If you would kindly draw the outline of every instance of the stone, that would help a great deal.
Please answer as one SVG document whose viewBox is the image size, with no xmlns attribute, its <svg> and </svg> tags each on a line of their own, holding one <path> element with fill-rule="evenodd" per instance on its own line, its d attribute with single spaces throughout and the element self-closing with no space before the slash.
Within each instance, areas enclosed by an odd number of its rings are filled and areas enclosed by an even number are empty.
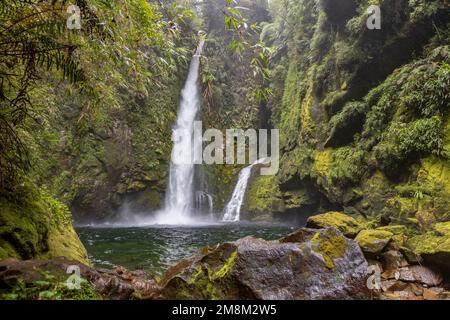
<svg viewBox="0 0 450 320">
<path fill-rule="evenodd" d="M 422 230 L 427 231 L 431 229 L 432 229 L 433 224 L 436 222 L 436 218 L 433 212 L 428 211 L 424 210 L 418 210 L 415 216 L 418 222 L 421 229 Z"/>
<path fill-rule="evenodd" d="M 358 233 L 361 229 L 360 224 L 352 217 L 343 213 L 339 212 L 329 212 L 327 213 L 321 214 L 309 217 L 306 226 L 312 228 L 321 228 L 332 227 L 336 228 L 343 233 L 346 237 L 354 238 Z"/>
<path fill-rule="evenodd" d="M 396 269 L 392 270 L 384 271 L 381 275 L 382 279 L 387 280 L 395 279 L 398 280 L 399 278 L 399 274 L 398 270 L 394 270 Z"/>
<path fill-rule="evenodd" d="M 358 233 L 355 239 L 360 246 L 364 253 L 371 255 L 376 255 L 380 254 L 387 245 L 392 238 L 394 234 L 391 232 L 383 230 L 363 230 Z"/>
<path fill-rule="evenodd" d="M 392 237 L 391 241 L 388 244 L 386 248 L 388 250 L 400 251 L 404 245 L 406 238 L 406 236 L 402 234 L 394 234 Z"/>
<path fill-rule="evenodd" d="M 443 280 L 443 278 L 441 274 L 426 267 L 418 265 L 414 265 L 406 268 L 399 268 L 400 274 L 401 279 L 404 272 L 412 274 L 413 281 L 421 283 L 428 286 L 437 286 L 441 284 Z"/>
<path fill-rule="evenodd" d="M 387 225 L 389 226 L 385 226 L 377 228 L 377 230 L 389 231 L 395 235 L 403 235 L 407 233 L 407 227 L 403 225 Z"/>
<path fill-rule="evenodd" d="M 401 246 L 400 251 L 403 255 L 409 264 L 420 264 L 424 261 L 423 260 L 420 255 L 416 254 L 410 249 L 406 247 L 402 247 Z"/>
<path fill-rule="evenodd" d="M 423 296 L 425 300 L 440 300 L 440 292 L 437 290 L 433 290 L 432 288 L 428 289 L 429 288 L 424 288 L 423 291 Z"/>
<path fill-rule="evenodd" d="M 439 222 L 441 223 L 436 223 L 433 227 L 433 228 L 438 234 L 442 236 L 449 235 L 450 233 L 450 222 Z"/>
<path fill-rule="evenodd" d="M 386 270 L 394 270 L 400 267 L 403 267 L 408 266 L 408 262 L 406 260 L 400 252 L 395 250 L 390 250 L 383 253 L 382 252 L 383 269 Z"/>
<path fill-rule="evenodd" d="M 402 281 L 394 280 L 384 280 L 386 281 L 382 281 L 382 287 L 384 291 L 400 291 L 404 290 L 408 287 L 408 283 Z"/>
<path fill-rule="evenodd" d="M 167 271 L 160 283 L 163 288 L 162 293 L 166 299 L 261 299 L 265 300 L 280 299 L 357 299 L 370 298 L 370 293 L 366 285 L 368 265 L 360 249 L 354 240 L 345 238 L 342 233 L 333 228 L 319 230 L 303 229 L 278 241 L 267 241 L 251 237 L 247 237 L 231 243 L 225 243 L 214 248 L 206 248 L 195 256 L 179 263 Z"/>
<path fill-rule="evenodd" d="M 445 270 L 450 270 L 450 232 L 443 235 L 435 231 L 431 231 L 424 234 L 419 235 L 409 238 L 406 243 L 406 247 L 412 251 L 415 255 L 420 256 L 423 261 L 429 265 L 435 266 L 441 268 Z M 443 230 L 438 223 L 438 227 L 442 232 Z"/>
</svg>

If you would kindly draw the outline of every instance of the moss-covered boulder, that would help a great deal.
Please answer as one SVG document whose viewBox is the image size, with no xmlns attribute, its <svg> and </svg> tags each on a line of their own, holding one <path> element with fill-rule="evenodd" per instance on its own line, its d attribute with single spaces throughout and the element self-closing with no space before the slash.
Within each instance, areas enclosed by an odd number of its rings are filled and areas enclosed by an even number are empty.
<svg viewBox="0 0 450 320">
<path fill-rule="evenodd" d="M 307 221 L 307 227 L 312 228 L 320 228 L 333 227 L 337 229 L 343 233 L 346 237 L 354 238 L 359 232 L 362 229 L 360 225 L 357 220 L 350 216 L 340 212 L 330 212 L 321 214 L 309 217 Z"/>
<path fill-rule="evenodd" d="M 423 234 L 411 237 L 407 240 L 406 245 L 414 254 L 419 256 L 427 263 L 450 271 L 450 222 L 445 222 L 443 223 L 438 223 L 434 225 L 434 230 L 428 232 Z"/>
<path fill-rule="evenodd" d="M 269 241 L 248 237 L 212 248 L 206 247 L 194 257 L 183 261 L 168 270 L 161 280 L 162 294 L 168 299 L 356 299 L 369 297 L 366 285 L 367 263 L 360 249 L 354 240 L 346 238 L 336 228 L 320 229 L 302 229 L 278 241 Z"/>
<path fill-rule="evenodd" d="M 376 229 L 378 230 L 387 231 L 392 233 L 395 235 L 404 235 L 408 233 L 408 228 L 404 225 L 389 225 L 387 226 L 383 226 Z"/>
<path fill-rule="evenodd" d="M 87 253 L 73 227 L 70 212 L 66 206 L 52 197 L 44 190 L 36 187 L 30 183 L 25 183 L 16 189 L 18 198 L 8 197 L 10 198 L 0 197 L 0 259 L 8 257 L 13 257 L 21 259 L 44 258 L 63 256 L 89 265 Z"/>
<path fill-rule="evenodd" d="M 392 232 L 384 230 L 380 230 L 374 229 L 376 230 L 363 230 L 359 232 L 355 239 L 358 244 L 361 248 L 365 254 L 374 255 L 380 254 L 383 250 L 388 244 L 391 240 L 394 235 Z"/>
</svg>

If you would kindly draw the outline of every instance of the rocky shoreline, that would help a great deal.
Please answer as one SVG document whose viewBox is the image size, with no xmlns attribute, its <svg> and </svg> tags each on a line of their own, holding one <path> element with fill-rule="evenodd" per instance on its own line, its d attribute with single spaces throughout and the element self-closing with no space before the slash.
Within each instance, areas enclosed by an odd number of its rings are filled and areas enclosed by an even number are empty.
<svg viewBox="0 0 450 320">
<path fill-rule="evenodd" d="M 450 289 L 442 262 L 446 257 L 443 251 L 445 247 L 441 245 L 437 260 L 430 252 L 421 255 L 409 248 L 403 226 L 391 226 L 375 229 L 361 229 L 359 222 L 342 213 L 331 212 L 309 218 L 307 226 L 278 240 L 270 241 L 249 237 L 211 247 L 205 247 L 192 257 L 181 261 L 172 267 L 159 279 L 143 271 L 130 271 L 120 266 L 113 270 L 97 269 L 78 262 L 61 257 L 44 260 L 31 260 L 21 261 L 11 258 L 0 261 L 0 298 L 5 299 L 155 299 L 258 299 L 262 300 L 359 299 L 429 300 L 450 299 Z M 68 266 L 78 266 L 82 281 L 78 290 L 68 287 Z"/>
</svg>

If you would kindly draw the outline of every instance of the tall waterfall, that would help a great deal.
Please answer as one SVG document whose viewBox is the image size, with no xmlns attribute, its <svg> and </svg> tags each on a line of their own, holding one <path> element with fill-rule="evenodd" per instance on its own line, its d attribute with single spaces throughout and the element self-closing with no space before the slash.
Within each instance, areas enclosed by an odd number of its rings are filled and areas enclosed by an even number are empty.
<svg viewBox="0 0 450 320">
<path fill-rule="evenodd" d="M 241 170 L 239 174 L 238 180 L 233 192 L 231 199 L 227 204 L 224 210 L 224 215 L 222 220 L 225 221 L 235 222 L 240 220 L 240 212 L 241 208 L 244 198 L 249 178 L 250 178 L 252 169 L 255 165 L 263 163 L 266 161 L 266 158 L 258 160 L 249 166 Z"/>
<path fill-rule="evenodd" d="M 200 58 L 204 43 L 202 40 L 198 46 L 197 50 L 191 61 L 190 67 L 187 79 L 181 93 L 181 101 L 177 118 L 174 130 L 182 135 L 175 140 L 171 156 L 171 163 L 170 167 L 168 188 L 166 193 L 165 208 L 158 218 L 158 223 L 173 224 L 184 224 L 190 221 L 190 214 L 193 208 L 194 194 L 194 165 L 193 158 L 195 145 L 193 140 L 194 134 L 194 122 L 200 106 L 198 88 L 197 82 L 198 78 Z M 190 141 L 192 143 L 185 143 Z"/>
</svg>

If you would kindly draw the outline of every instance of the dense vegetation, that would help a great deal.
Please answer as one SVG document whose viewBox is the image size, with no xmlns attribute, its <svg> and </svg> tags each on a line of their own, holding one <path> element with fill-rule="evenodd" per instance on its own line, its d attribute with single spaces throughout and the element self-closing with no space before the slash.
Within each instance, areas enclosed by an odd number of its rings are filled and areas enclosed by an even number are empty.
<svg viewBox="0 0 450 320">
<path fill-rule="evenodd" d="M 79 223 L 117 218 L 123 211 L 150 212 L 161 208 L 167 181 L 171 147 L 171 127 L 176 117 L 180 91 L 192 53 L 198 43 L 200 30 L 207 32 L 206 45 L 201 62 L 200 85 L 202 100 L 201 118 L 204 128 L 279 128 L 281 137 L 281 168 L 277 176 L 252 178 L 246 196 L 242 215 L 249 220 L 291 219 L 303 222 L 307 216 L 332 210 L 344 212 L 368 230 L 402 225 L 413 250 L 429 252 L 449 239 L 445 223 L 450 219 L 450 23 L 446 1 L 402 0 L 280 0 L 204 1 L 90 0 L 8 0 L 0 3 L 0 258 L 11 256 L 23 259 L 64 255 L 87 263 L 86 253 L 72 226 L 73 218 Z M 220 212 L 231 193 L 240 167 L 214 165 L 198 171 L 215 201 L 215 208 Z M 365 26 L 369 15 L 366 10 L 371 4 L 379 5 L 382 13 L 382 30 L 370 30 Z M 80 30 L 67 28 L 67 6 L 73 2 L 81 8 L 82 26 Z M 35 295 L 21 291 L 20 286 L 14 294 Z"/>
<path fill-rule="evenodd" d="M 295 210 L 314 212 L 334 208 L 376 219 L 383 215 L 385 224 L 390 220 L 399 220 L 403 223 L 416 221 L 416 213 L 427 211 L 438 220 L 448 220 L 449 204 L 448 184 L 449 170 L 449 73 L 448 20 L 444 4 L 440 1 L 379 1 L 383 13 L 381 30 L 368 30 L 366 26 L 368 1 L 346 1 L 341 9 L 329 1 L 278 1 L 272 8 L 275 21 L 265 26 L 262 36 L 279 49 L 271 64 L 272 94 L 269 100 L 272 125 L 280 128 L 282 149 L 282 167 L 279 175 L 280 189 Z M 297 194 L 297 205 L 292 205 L 292 193 Z M 270 192 L 275 196 L 267 201 L 278 201 L 276 192 Z M 266 188 L 272 188 L 272 182 L 267 181 Z"/>
<path fill-rule="evenodd" d="M 120 196 L 139 190 L 148 189 L 147 197 L 152 197 L 154 189 L 164 190 L 163 178 L 170 151 L 170 126 L 175 116 L 181 76 L 184 72 L 191 45 L 195 41 L 191 11 L 182 5 L 169 3 L 162 5 L 140 1 L 76 1 L 82 11 L 82 26 L 80 30 L 66 28 L 66 1 L 17 1 L 2 3 L 0 43 L 2 47 L 0 63 L 1 83 L 1 196 L 2 208 L 1 239 L 14 245 L 7 253 L 25 258 L 54 249 L 45 245 L 48 224 L 43 217 L 48 216 L 54 222 L 53 214 L 71 220 L 66 204 L 78 218 L 95 213 L 98 218 L 124 203 Z M 8 218 L 15 216 L 16 208 L 27 208 L 38 205 L 41 210 L 25 210 L 14 219 L 24 219 L 23 224 Z M 22 242 L 27 242 L 33 252 L 24 255 Z M 54 208 L 52 214 L 41 214 L 49 208 Z M 36 242 L 43 242 L 43 248 L 37 248 Z M 35 233 L 40 240 L 29 239 Z M 181 38 L 180 33 L 192 35 Z M 160 204 L 151 202 L 154 207 Z"/>
</svg>

